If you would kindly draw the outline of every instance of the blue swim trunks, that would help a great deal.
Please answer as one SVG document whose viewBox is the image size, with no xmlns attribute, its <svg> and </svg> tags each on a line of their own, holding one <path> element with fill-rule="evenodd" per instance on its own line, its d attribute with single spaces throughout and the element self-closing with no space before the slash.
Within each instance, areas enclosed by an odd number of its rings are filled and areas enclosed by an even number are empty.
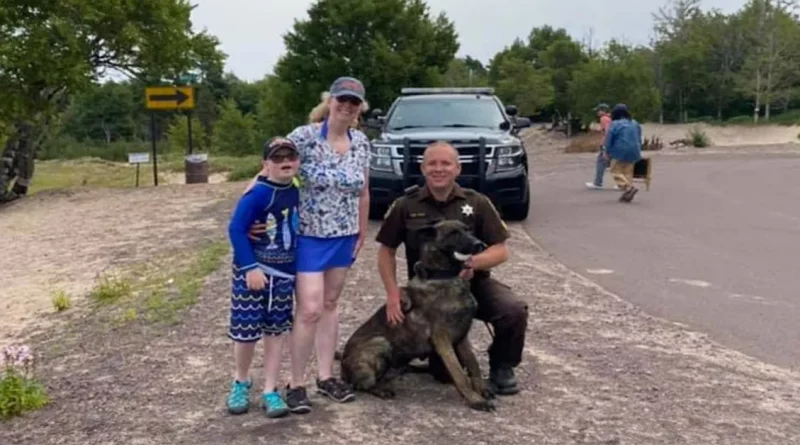
<svg viewBox="0 0 800 445">
<path fill-rule="evenodd" d="M 265 273 L 269 281 L 267 286 L 262 291 L 252 291 L 247 288 L 246 281 L 246 273 L 233 266 L 232 272 L 229 329 L 228 337 L 235 341 L 244 342 L 256 342 L 264 335 L 280 335 L 291 331 L 293 323 L 293 313 L 295 281 L 291 275 Z"/>
</svg>

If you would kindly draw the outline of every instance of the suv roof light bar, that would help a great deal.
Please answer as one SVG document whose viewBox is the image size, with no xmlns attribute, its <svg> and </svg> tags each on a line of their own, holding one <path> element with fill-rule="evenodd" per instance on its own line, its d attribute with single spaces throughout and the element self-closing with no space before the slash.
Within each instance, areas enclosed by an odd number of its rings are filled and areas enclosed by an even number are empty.
<svg viewBox="0 0 800 445">
<path fill-rule="evenodd" d="M 429 88 L 417 87 L 406 87 L 401 89 L 401 94 L 406 95 L 442 94 L 475 94 L 494 95 L 494 88 L 490 87 L 433 87 Z"/>
</svg>

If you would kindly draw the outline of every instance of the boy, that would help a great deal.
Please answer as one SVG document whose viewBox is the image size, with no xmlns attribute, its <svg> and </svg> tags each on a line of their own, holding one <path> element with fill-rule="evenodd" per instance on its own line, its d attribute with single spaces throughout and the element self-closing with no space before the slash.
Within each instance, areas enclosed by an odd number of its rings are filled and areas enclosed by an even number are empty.
<svg viewBox="0 0 800 445">
<path fill-rule="evenodd" d="M 609 166 L 601 147 L 596 158 L 595 173 L 595 177 L 594 181 L 585 183 L 587 188 L 595 190 L 602 190 L 603 186 L 603 178 L 606 170 Z M 611 118 L 609 114 L 609 106 L 604 103 L 600 103 L 594 110 L 599 119 L 602 134 L 605 137 L 608 128 L 611 122 Z"/>
<path fill-rule="evenodd" d="M 275 137 L 264 146 L 262 169 L 252 185 L 240 198 L 230 219 L 228 231 L 233 250 L 232 283 L 229 336 L 233 340 L 236 371 L 227 400 L 228 411 L 233 414 L 247 413 L 250 404 L 249 393 L 252 383 L 248 377 L 256 342 L 263 337 L 265 382 L 262 398 L 264 411 L 268 417 L 281 417 L 289 414 L 289 409 L 276 388 L 285 334 L 291 331 L 294 292 L 298 191 L 292 182 L 299 168 L 299 154 L 296 146 L 288 139 Z M 248 231 L 254 223 L 266 223 L 267 230 L 253 242 L 248 237 Z"/>
</svg>

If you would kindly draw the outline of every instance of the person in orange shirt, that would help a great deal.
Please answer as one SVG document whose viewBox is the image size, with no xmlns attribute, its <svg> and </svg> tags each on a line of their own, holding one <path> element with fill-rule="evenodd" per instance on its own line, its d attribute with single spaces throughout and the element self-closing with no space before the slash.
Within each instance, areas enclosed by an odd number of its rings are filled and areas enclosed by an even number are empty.
<svg viewBox="0 0 800 445">
<path fill-rule="evenodd" d="M 595 190 L 599 190 L 603 188 L 603 177 L 608 165 L 608 160 L 604 157 L 603 150 L 600 148 L 596 161 L 595 177 L 594 181 L 585 183 L 587 188 Z M 600 103 L 594 109 L 599 119 L 602 133 L 605 139 L 606 131 L 611 122 L 611 118 L 609 112 L 610 107 L 604 103 Z"/>
</svg>

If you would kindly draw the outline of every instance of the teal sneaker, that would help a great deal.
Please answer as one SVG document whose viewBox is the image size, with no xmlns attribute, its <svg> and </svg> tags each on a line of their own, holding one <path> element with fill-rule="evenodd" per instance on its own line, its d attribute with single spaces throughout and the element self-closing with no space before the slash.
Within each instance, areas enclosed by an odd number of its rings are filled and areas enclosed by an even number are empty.
<svg viewBox="0 0 800 445">
<path fill-rule="evenodd" d="M 267 417 L 274 418 L 282 417 L 288 415 L 291 411 L 281 396 L 277 391 L 262 394 L 263 408 Z"/>
<path fill-rule="evenodd" d="M 241 382 L 234 380 L 231 385 L 230 391 L 226 400 L 228 412 L 232 414 L 241 414 L 246 413 L 249 409 L 250 402 L 249 393 L 252 383 L 251 381 Z"/>
</svg>

